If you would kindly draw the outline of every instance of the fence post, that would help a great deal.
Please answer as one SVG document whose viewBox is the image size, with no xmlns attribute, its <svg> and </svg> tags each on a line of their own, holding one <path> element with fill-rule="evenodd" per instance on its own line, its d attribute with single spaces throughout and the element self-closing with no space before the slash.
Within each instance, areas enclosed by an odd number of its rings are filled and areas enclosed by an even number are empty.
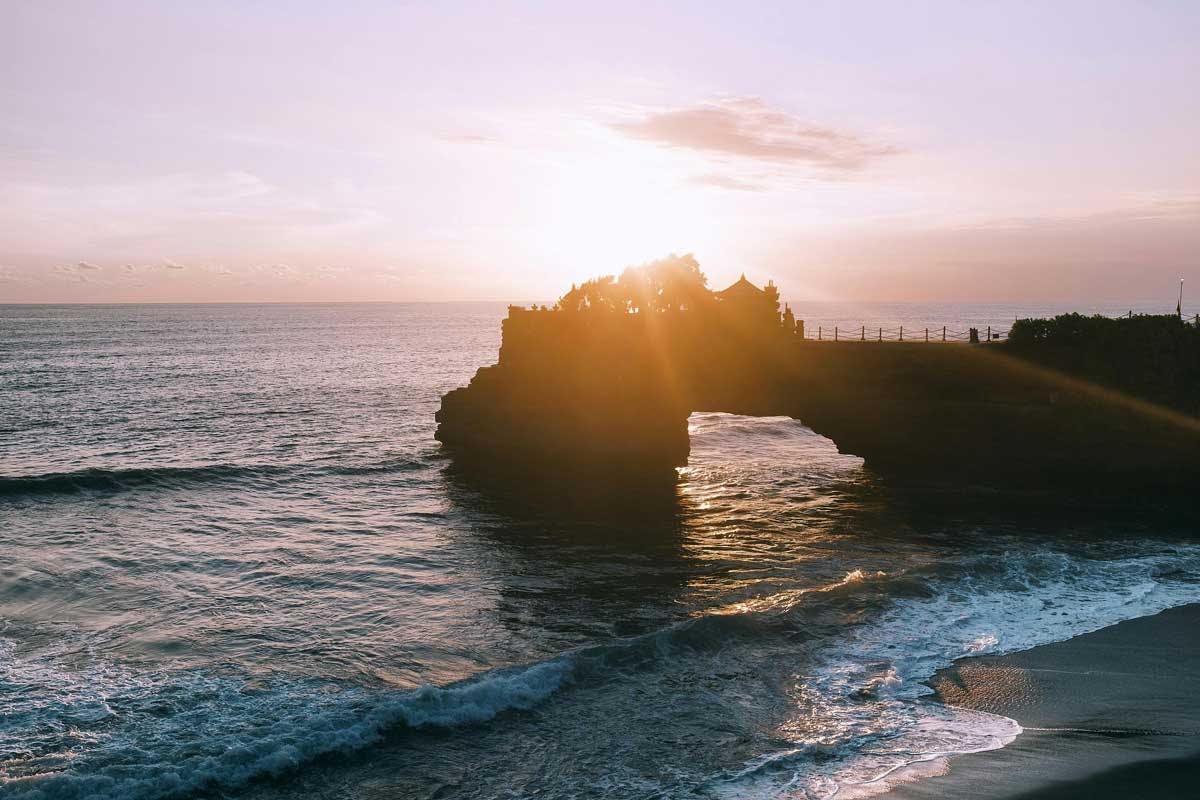
<svg viewBox="0 0 1200 800">
<path fill-rule="evenodd" d="M 928 343 L 929 339 L 929 331 L 927 327 L 925 330 L 925 342 Z"/>
<path fill-rule="evenodd" d="M 987 329 L 987 343 L 990 343 L 992 339 L 991 328 L 990 324 Z"/>
<path fill-rule="evenodd" d="M 942 337 L 942 341 L 945 342 L 946 340 L 946 326 L 943 326 Z"/>
<path fill-rule="evenodd" d="M 899 328 L 899 341 L 903 342 L 903 327 L 902 324 Z"/>
<path fill-rule="evenodd" d="M 838 341 L 839 335 L 837 326 L 835 326 L 835 341 Z"/>
<path fill-rule="evenodd" d="M 879 341 L 882 342 L 882 328 L 880 328 L 879 331 Z"/>
<path fill-rule="evenodd" d="M 823 327 L 819 325 L 818 332 L 818 340 L 822 340 L 823 338 Z"/>
<path fill-rule="evenodd" d="M 865 324 L 864 324 L 861 329 L 860 334 L 860 341 L 865 341 Z M 1200 317 L 1200 315 L 1197 316 Z"/>
</svg>

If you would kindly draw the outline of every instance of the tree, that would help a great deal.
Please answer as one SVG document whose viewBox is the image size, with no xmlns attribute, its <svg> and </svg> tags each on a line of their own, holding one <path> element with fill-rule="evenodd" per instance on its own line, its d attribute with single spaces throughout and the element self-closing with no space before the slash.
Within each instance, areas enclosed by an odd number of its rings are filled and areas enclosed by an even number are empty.
<svg viewBox="0 0 1200 800">
<path fill-rule="evenodd" d="M 579 286 L 574 285 L 558 302 L 565 310 L 601 310 L 630 313 L 635 312 L 698 310 L 712 302 L 713 296 L 707 287 L 707 280 L 692 253 L 682 256 L 672 255 L 640 266 L 626 268 L 617 279 L 610 275 L 592 279 Z"/>
<path fill-rule="evenodd" d="M 624 304 L 620 296 L 614 276 L 608 275 L 586 281 L 578 286 L 573 284 L 571 290 L 561 297 L 558 304 L 564 309 L 570 311 L 595 310 L 604 310 L 611 311 L 624 310 Z"/>
<path fill-rule="evenodd" d="M 697 309 L 712 299 L 712 294 L 707 288 L 707 280 L 694 256 L 690 254 L 679 256 L 672 255 L 651 263 L 643 267 L 657 291 L 657 310 L 668 311 L 672 310 Z"/>
</svg>

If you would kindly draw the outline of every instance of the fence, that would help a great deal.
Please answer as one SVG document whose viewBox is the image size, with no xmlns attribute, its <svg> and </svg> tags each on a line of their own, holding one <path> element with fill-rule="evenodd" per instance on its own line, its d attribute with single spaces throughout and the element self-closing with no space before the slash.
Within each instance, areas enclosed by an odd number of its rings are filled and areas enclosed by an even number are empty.
<svg viewBox="0 0 1200 800">
<path fill-rule="evenodd" d="M 821 324 L 814 327 L 799 319 L 796 323 L 796 333 L 806 340 L 842 342 L 898 342 L 937 343 L 982 343 L 1008 341 L 1011 329 L 998 326 L 969 327 L 964 330 L 953 329 L 946 326 L 923 327 L 898 325 L 893 327 L 861 324 L 856 326 L 828 325 Z M 1184 322 L 1200 329 L 1200 314 L 1180 314 Z M 1120 315 L 1094 315 L 1116 320 L 1130 319 L 1137 316 L 1131 311 Z"/>
<path fill-rule="evenodd" d="M 979 343 L 1006 341 L 1010 330 L 987 326 L 962 330 L 952 329 L 947 326 L 929 327 L 913 327 L 901 325 L 893 327 L 860 325 L 851 327 L 838 325 L 832 326 L 819 325 L 814 328 L 798 321 L 797 332 L 809 341 L 858 342 Z"/>
</svg>

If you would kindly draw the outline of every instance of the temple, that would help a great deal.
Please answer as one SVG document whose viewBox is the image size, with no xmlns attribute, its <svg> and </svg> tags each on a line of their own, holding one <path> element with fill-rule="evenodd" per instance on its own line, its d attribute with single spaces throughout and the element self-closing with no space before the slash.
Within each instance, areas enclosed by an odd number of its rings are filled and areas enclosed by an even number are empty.
<svg viewBox="0 0 1200 800">
<path fill-rule="evenodd" d="M 723 290 L 714 292 L 714 296 L 722 308 L 731 316 L 736 316 L 752 323 L 757 322 L 768 325 L 778 324 L 780 320 L 779 301 L 779 292 L 773 281 L 769 282 L 764 290 L 749 282 L 743 273 L 738 281 Z"/>
<path fill-rule="evenodd" d="M 457 460 L 514 469 L 588 470 L 627 475 L 669 474 L 688 463 L 688 414 L 703 411 L 796 418 L 893 482 L 916 480 L 985 486 L 1193 489 L 1200 484 L 1200 427 L 1195 398 L 1200 395 L 1200 329 L 1171 316 L 1100 321 L 1092 338 L 1080 337 L 1071 319 L 1057 340 L 1032 320 L 1026 340 L 986 345 L 872 341 L 863 335 L 852 342 L 809 339 L 772 282 L 760 289 L 743 276 L 725 290 L 710 291 L 695 259 L 675 257 L 575 286 L 552 309 L 511 307 L 503 328 L 498 364 L 481 368 L 469 385 L 443 396 L 436 435 Z"/>
</svg>

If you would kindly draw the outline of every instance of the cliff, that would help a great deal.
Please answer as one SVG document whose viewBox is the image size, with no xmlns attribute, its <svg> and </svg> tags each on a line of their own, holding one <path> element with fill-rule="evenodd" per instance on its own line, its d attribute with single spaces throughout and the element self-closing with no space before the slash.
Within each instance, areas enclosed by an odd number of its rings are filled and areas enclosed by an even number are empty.
<svg viewBox="0 0 1200 800">
<path fill-rule="evenodd" d="M 1198 338 L 1181 322 L 1147 357 L 1145 348 L 1129 346 L 1107 359 L 1096 357 L 1093 343 L 1016 338 L 1012 343 L 978 345 L 809 341 L 775 325 L 683 311 L 634 314 L 603 311 L 529 311 L 513 308 L 505 321 L 499 363 L 480 369 L 470 385 L 444 396 L 436 435 L 457 458 L 507 469 L 593 470 L 631 475 L 665 474 L 688 461 L 687 416 L 695 410 L 795 417 L 835 442 L 841 451 L 863 456 L 868 467 L 891 481 L 1053 488 L 1192 489 L 1200 484 L 1200 422 L 1196 418 Z"/>
</svg>

